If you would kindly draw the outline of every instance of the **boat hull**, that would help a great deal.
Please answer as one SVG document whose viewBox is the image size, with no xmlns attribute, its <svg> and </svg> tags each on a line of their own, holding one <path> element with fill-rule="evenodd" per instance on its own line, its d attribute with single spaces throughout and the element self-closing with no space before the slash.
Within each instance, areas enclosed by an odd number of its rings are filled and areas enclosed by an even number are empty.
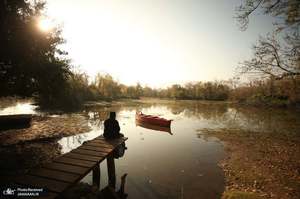
<svg viewBox="0 0 300 199">
<path fill-rule="evenodd" d="M 166 127 L 170 127 L 171 123 L 172 120 L 169 120 L 155 116 L 142 114 L 143 113 L 137 113 L 136 116 L 136 120 L 141 123 L 145 123 L 155 125 Z"/>
<path fill-rule="evenodd" d="M 171 131 L 171 130 L 170 126 L 162 126 L 150 124 L 138 121 L 137 119 L 136 121 L 136 125 L 147 129 L 158 131 L 168 132 L 169 134 L 173 135 Z"/>
</svg>

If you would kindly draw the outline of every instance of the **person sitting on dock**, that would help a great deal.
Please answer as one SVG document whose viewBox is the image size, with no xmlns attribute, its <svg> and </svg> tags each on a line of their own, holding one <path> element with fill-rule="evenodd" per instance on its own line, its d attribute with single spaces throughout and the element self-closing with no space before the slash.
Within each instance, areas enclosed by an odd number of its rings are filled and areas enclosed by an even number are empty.
<svg viewBox="0 0 300 199">
<path fill-rule="evenodd" d="M 114 112 L 110 112 L 110 116 L 109 119 L 105 120 L 104 125 L 104 134 L 103 134 L 106 139 L 112 139 L 122 137 L 124 137 L 124 135 L 120 133 L 120 127 L 118 121 L 116 119 L 116 113 Z"/>
</svg>

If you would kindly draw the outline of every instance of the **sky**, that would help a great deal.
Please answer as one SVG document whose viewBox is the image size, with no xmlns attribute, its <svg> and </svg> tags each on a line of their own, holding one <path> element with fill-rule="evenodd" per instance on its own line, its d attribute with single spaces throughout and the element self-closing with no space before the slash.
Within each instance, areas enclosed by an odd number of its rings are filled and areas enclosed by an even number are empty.
<svg viewBox="0 0 300 199">
<path fill-rule="evenodd" d="M 257 41 L 258 37 L 273 30 L 272 19 L 262 15 L 257 12 L 251 17 L 249 27 L 245 32 L 240 30 L 234 17 L 236 7 L 241 4 L 241 0 L 75 0 L 47 0 L 46 14 L 57 24 L 62 25 L 64 38 L 67 42 L 61 47 L 68 52 L 74 66 L 87 73 L 92 77 L 99 73 L 108 73 L 121 83 L 131 85 L 139 83 L 153 87 L 165 87 L 175 83 L 183 84 L 192 81 L 203 81 L 226 80 L 233 77 L 238 63 L 251 57 L 251 46 Z"/>
</svg>

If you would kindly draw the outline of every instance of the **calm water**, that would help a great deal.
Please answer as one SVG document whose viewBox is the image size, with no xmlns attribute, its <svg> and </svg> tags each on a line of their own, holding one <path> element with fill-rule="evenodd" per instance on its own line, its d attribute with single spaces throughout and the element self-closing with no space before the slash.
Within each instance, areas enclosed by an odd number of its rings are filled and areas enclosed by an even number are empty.
<svg viewBox="0 0 300 199">
<path fill-rule="evenodd" d="M 146 103 L 125 103 L 113 105 L 109 107 L 90 107 L 79 113 L 87 117 L 92 130 L 86 133 L 63 138 L 55 142 L 52 147 L 45 152 L 41 149 L 39 153 L 33 156 L 48 156 L 52 153 L 65 153 L 81 145 L 84 141 L 92 139 L 103 133 L 103 122 L 108 116 L 109 111 L 116 111 L 118 120 L 121 127 L 121 131 L 128 139 L 126 143 L 127 148 L 124 157 L 116 160 L 117 186 L 121 175 L 128 173 L 125 189 L 130 198 L 158 199 L 163 198 L 219 198 L 224 189 L 224 177 L 222 171 L 217 164 L 224 156 L 223 145 L 219 140 L 213 137 L 208 138 L 201 135 L 201 129 L 232 128 L 247 130 L 285 134 L 299 135 L 300 124 L 297 118 L 300 116 L 299 112 L 288 110 L 268 110 L 249 108 L 239 108 L 223 103 L 208 103 L 188 101 L 181 102 L 167 101 L 150 101 Z M 142 111 L 143 113 L 159 115 L 165 118 L 172 119 L 171 129 L 172 135 L 167 132 L 146 129 L 135 124 L 135 111 Z M 107 183 L 107 175 L 106 164 L 104 161 L 101 165 L 101 186 L 104 187 Z M 82 181 L 91 183 L 91 174 L 88 174 Z M 43 148 L 46 144 L 41 143 L 33 146 Z"/>
</svg>

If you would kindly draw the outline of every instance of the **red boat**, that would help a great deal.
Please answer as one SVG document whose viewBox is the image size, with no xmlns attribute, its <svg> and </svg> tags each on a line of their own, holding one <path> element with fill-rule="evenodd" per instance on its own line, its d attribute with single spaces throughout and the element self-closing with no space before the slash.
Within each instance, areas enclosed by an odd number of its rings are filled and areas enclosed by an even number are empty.
<svg viewBox="0 0 300 199">
<path fill-rule="evenodd" d="M 136 115 L 136 120 L 139 122 L 147 123 L 149 124 L 161 126 L 167 127 L 171 127 L 170 126 L 172 120 L 168 120 L 163 118 L 161 118 L 157 116 L 150 115 L 146 115 L 141 112 L 137 112 Z"/>
<path fill-rule="evenodd" d="M 136 125 L 144 128 L 153 130 L 158 131 L 162 131 L 167 132 L 172 135 L 173 135 L 171 131 L 171 130 L 170 126 L 163 126 L 155 125 L 144 122 L 139 122 L 141 121 L 136 120 Z"/>
</svg>

